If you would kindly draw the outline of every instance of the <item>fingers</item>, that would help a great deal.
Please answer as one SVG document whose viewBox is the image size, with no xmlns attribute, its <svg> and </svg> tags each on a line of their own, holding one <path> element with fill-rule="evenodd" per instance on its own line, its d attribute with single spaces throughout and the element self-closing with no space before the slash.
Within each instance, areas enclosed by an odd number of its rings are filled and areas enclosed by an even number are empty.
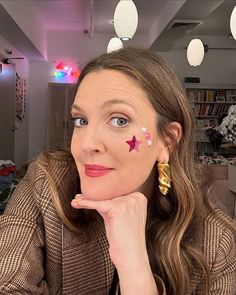
<svg viewBox="0 0 236 295">
<path fill-rule="evenodd" d="M 135 207 L 138 203 L 141 207 L 147 207 L 147 200 L 145 196 L 141 193 L 137 192 L 136 193 L 132 193 L 128 195 L 114 198 L 113 199 L 105 200 L 91 200 L 84 198 L 82 194 L 75 195 L 75 199 L 71 200 L 71 205 L 76 209 L 82 209 L 80 208 L 89 209 L 94 209 L 102 213 L 105 213 L 113 207 L 114 210 L 119 208 L 122 209 Z"/>
<path fill-rule="evenodd" d="M 97 201 L 91 200 L 86 199 L 81 196 L 76 196 L 76 198 L 71 201 L 71 205 L 76 209 L 83 209 L 81 208 L 88 209 L 94 209 L 98 211 L 98 212 L 105 213 L 111 208 L 111 202 L 108 200 Z"/>
</svg>

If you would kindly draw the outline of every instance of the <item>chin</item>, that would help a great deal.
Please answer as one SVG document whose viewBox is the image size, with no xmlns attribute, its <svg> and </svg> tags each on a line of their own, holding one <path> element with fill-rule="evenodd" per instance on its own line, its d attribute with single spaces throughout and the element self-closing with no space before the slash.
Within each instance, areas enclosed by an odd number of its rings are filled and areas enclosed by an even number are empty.
<svg viewBox="0 0 236 295">
<path fill-rule="evenodd" d="M 101 188 L 94 186 L 89 185 L 89 187 L 85 185 L 81 184 L 81 191 L 85 198 L 92 200 L 107 200 L 111 199 L 115 197 L 114 192 L 113 192 L 106 188 Z"/>
<path fill-rule="evenodd" d="M 121 190 L 120 184 L 119 186 L 110 184 L 110 186 L 106 185 L 95 185 L 97 184 L 91 185 L 91 184 L 86 185 L 86 184 L 82 182 L 81 185 L 81 191 L 85 198 L 92 200 L 106 200 L 113 199 L 113 198 L 128 194 L 129 192 L 122 190 L 121 192 L 120 188 Z"/>
<path fill-rule="evenodd" d="M 120 184 L 118 187 L 113 185 L 112 187 L 99 187 L 93 186 L 91 189 L 91 185 L 87 187 L 82 184 L 81 187 L 81 191 L 85 198 L 92 200 L 109 200 L 118 197 L 124 196 L 134 192 L 138 190 L 124 190 L 124 188 L 121 190 Z M 115 186 L 115 190 L 114 188 Z"/>
</svg>

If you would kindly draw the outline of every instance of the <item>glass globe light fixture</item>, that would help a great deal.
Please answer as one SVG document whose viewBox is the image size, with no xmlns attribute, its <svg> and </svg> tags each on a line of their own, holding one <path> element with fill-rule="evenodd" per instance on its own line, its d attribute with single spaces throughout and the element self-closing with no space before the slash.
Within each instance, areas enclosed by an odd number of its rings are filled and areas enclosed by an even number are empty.
<svg viewBox="0 0 236 295">
<path fill-rule="evenodd" d="M 231 14 L 230 21 L 230 29 L 234 39 L 236 40 L 236 6 L 235 6 Z"/>
<path fill-rule="evenodd" d="M 111 38 L 108 44 L 107 49 L 107 53 L 109 53 L 113 51 L 118 50 L 122 48 L 123 48 L 123 44 L 121 40 L 119 38 L 115 37 Z"/>
<path fill-rule="evenodd" d="M 114 26 L 117 36 L 122 40 L 130 40 L 134 35 L 136 31 L 138 23 L 138 14 L 137 9 L 133 1 L 131 0 L 121 0 L 117 5 L 114 14 Z"/>
<path fill-rule="evenodd" d="M 203 44 L 201 40 L 196 38 L 197 39 L 192 39 L 189 44 L 187 50 L 187 59 L 190 65 L 193 66 L 198 66 L 202 63 L 204 56 L 204 48 Z"/>
</svg>

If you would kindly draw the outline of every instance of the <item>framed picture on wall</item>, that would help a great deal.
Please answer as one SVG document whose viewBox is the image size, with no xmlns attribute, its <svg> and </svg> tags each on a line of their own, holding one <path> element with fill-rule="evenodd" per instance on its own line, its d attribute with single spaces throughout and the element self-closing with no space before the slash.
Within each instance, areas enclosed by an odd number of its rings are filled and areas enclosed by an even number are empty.
<svg viewBox="0 0 236 295">
<path fill-rule="evenodd" d="M 16 118 L 21 122 L 23 122 L 25 116 L 26 108 L 26 80 L 19 77 L 17 73 L 16 74 Z"/>
</svg>

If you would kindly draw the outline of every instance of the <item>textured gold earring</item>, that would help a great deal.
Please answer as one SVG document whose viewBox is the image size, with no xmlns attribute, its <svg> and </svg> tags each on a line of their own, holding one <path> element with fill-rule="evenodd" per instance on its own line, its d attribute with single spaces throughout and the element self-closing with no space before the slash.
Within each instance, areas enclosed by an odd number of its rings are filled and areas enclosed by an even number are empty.
<svg viewBox="0 0 236 295">
<path fill-rule="evenodd" d="M 167 195 L 171 187 L 170 167 L 167 162 L 160 162 L 162 163 L 158 163 L 158 168 L 159 176 L 158 181 L 159 179 L 159 189 L 160 191 L 163 195 Z"/>
</svg>

